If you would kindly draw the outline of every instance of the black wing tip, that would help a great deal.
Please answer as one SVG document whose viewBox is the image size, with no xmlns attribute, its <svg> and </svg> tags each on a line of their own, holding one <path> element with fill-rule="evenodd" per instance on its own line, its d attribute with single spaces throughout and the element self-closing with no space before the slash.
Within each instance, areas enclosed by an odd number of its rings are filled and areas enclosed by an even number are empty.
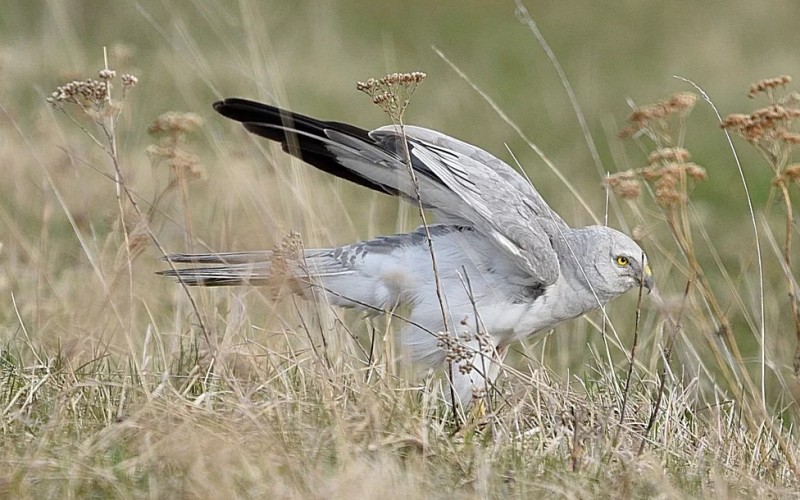
<svg viewBox="0 0 800 500">
<path fill-rule="evenodd" d="M 236 117 L 241 114 L 243 101 L 248 103 L 257 104 L 251 101 L 244 101 L 243 99 L 235 98 L 226 98 L 221 100 L 214 102 L 212 106 L 215 111 L 227 118 L 239 121 Z"/>
<path fill-rule="evenodd" d="M 389 195 L 399 195 L 399 190 L 372 180 L 344 166 L 326 145 L 330 142 L 328 131 L 335 131 L 363 142 L 367 146 L 386 149 L 385 145 L 376 143 L 367 130 L 349 124 L 331 121 L 325 121 L 267 104 L 240 98 L 233 97 L 222 99 L 212 104 L 215 111 L 227 118 L 242 124 L 247 131 L 281 144 L 284 151 L 323 171 L 357 184 Z"/>
<path fill-rule="evenodd" d="M 274 114 L 283 115 L 290 112 L 271 105 L 247 99 L 235 97 L 231 97 L 216 101 L 212 105 L 213 109 L 220 114 L 230 119 L 241 122 L 252 121 L 256 121 L 253 116 L 258 116 L 259 119 L 263 119 L 267 116 Z"/>
<path fill-rule="evenodd" d="M 212 106 L 215 110 L 226 107 L 231 106 L 253 106 L 262 107 L 264 106 L 269 107 L 266 104 L 256 101 L 248 99 L 236 97 L 227 97 L 214 102 Z"/>
</svg>

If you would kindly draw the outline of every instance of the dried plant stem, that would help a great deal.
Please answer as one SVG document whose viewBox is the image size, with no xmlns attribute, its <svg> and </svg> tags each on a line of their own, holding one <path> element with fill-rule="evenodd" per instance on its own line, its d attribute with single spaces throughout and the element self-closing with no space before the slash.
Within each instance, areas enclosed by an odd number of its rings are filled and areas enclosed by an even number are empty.
<svg viewBox="0 0 800 500">
<path fill-rule="evenodd" d="M 104 134 L 108 148 L 103 148 L 114 164 L 115 195 L 118 209 L 121 231 L 125 242 L 126 262 L 126 267 L 128 274 L 129 310 L 129 315 L 128 319 L 129 323 L 133 321 L 133 298 L 134 294 L 133 289 L 133 275 L 130 234 L 128 226 L 126 222 L 125 213 L 121 191 L 121 178 L 117 166 L 119 163 L 119 157 L 116 136 L 116 126 L 120 111 L 113 111 L 112 107 L 112 112 L 106 117 L 104 125 L 100 127 Z M 111 87 L 106 80 L 106 102 L 110 105 L 112 101 L 111 91 Z M 104 46 L 104 70 L 110 71 L 108 65 L 107 49 Z"/>
<path fill-rule="evenodd" d="M 104 57 L 105 67 L 99 73 L 99 80 L 74 81 L 57 88 L 47 100 L 54 108 L 60 110 L 88 136 L 110 159 L 114 170 L 115 192 L 119 213 L 121 229 L 125 241 L 130 288 L 131 308 L 133 308 L 133 279 L 132 264 L 133 256 L 131 252 L 132 243 L 125 217 L 123 197 L 129 202 L 138 219 L 137 224 L 143 225 L 145 232 L 163 256 L 168 255 L 164 247 L 150 228 L 148 215 L 140 208 L 135 195 L 129 187 L 125 179 L 118 150 L 116 123 L 123 109 L 121 105 L 127 92 L 135 86 L 138 80 L 135 76 L 128 74 L 122 75 L 122 100 L 112 100 L 110 81 L 116 76 L 116 72 L 108 68 L 107 57 Z M 64 107 L 68 104 L 74 104 L 85 114 L 91 118 L 102 133 L 105 143 L 78 122 Z M 189 300 L 209 349 L 216 351 L 196 303 L 189 292 L 186 284 L 181 280 L 181 286 Z M 168 261 L 170 268 L 176 271 L 173 263 Z"/>
<path fill-rule="evenodd" d="M 396 122 L 401 138 L 405 163 L 411 179 L 415 197 L 417 201 L 418 210 L 427 239 L 431 262 L 437 298 L 442 316 L 444 331 L 451 332 L 438 266 L 432 239 L 420 192 L 417 178 L 411 162 L 410 152 L 404 128 L 402 116 L 397 116 Z M 448 378 L 452 409 L 457 428 L 460 427 L 457 408 L 453 379 L 453 362 L 448 362 Z"/>
<path fill-rule="evenodd" d="M 681 251 L 687 260 L 690 272 L 689 284 L 694 284 L 709 307 L 719 325 L 716 333 L 722 337 L 736 360 L 740 373 L 745 380 L 748 388 L 753 395 L 758 394 L 748 374 L 745 364 L 738 347 L 733 331 L 725 314 L 718 302 L 697 259 L 691 238 L 685 211 L 680 209 L 677 215 L 674 206 L 666 209 L 666 217 L 668 225 Z M 737 388 L 738 384 L 734 375 L 730 372 L 728 364 L 718 349 L 716 348 L 712 337 L 708 335 L 707 339 L 711 345 L 711 350 L 714 355 L 717 365 L 722 369 L 731 388 Z"/>
<path fill-rule="evenodd" d="M 185 172 L 181 169 L 176 169 L 177 182 L 178 184 L 183 215 L 186 238 L 186 242 L 190 249 L 192 248 L 193 234 L 193 230 L 188 203 L 189 196 L 188 191 L 188 180 Z"/>
<path fill-rule="evenodd" d="M 397 73 L 389 74 L 379 79 L 370 78 L 365 82 L 357 82 L 356 89 L 372 97 L 372 101 L 388 114 L 397 130 L 401 140 L 403 157 L 405 165 L 409 174 L 417 204 L 418 210 L 426 236 L 434 277 L 435 289 L 442 316 L 444 332 L 451 332 L 449 325 L 448 315 L 432 239 L 420 192 L 418 180 L 414 171 L 403 120 L 404 114 L 410 102 L 410 98 L 417 87 L 426 77 L 425 73 L 416 71 L 409 73 Z M 453 414 L 456 421 L 456 427 L 459 427 L 459 421 L 453 381 L 453 369 L 452 362 L 448 362 L 448 380 Z"/>
<path fill-rule="evenodd" d="M 623 399 L 620 411 L 619 425 L 616 431 L 613 441 L 615 446 L 618 441 L 620 431 L 624 423 L 628 401 L 630 385 L 632 378 L 635 363 L 640 331 L 641 309 L 643 294 L 643 290 L 640 285 L 638 292 L 634 326 L 633 339 L 630 354 L 629 364 L 624 386 L 623 391 Z M 606 323 L 604 320 L 604 327 Z"/>
<path fill-rule="evenodd" d="M 790 310 L 795 329 L 796 341 L 797 345 L 793 361 L 793 367 L 795 376 L 800 378 L 800 307 L 798 307 L 798 298 L 794 280 L 791 274 L 792 270 L 792 232 L 794 225 L 793 208 L 791 198 L 786 183 L 780 175 L 777 179 L 776 184 L 782 195 L 786 211 L 785 230 L 785 236 L 783 248 L 783 255 L 785 274 L 788 290 L 788 296 L 790 304 Z"/>
<path fill-rule="evenodd" d="M 688 263 L 687 300 L 692 286 L 696 287 L 715 325 L 715 332 L 706 327 L 702 329 L 718 368 L 738 404 L 751 431 L 758 433 L 766 426 L 796 477 L 800 477 L 800 471 L 792 451 L 771 418 L 767 409 L 764 385 L 765 355 L 765 340 L 763 296 L 763 278 L 757 228 L 748 195 L 748 201 L 759 257 L 759 277 L 761 305 L 761 392 L 757 389 L 745 363 L 726 313 L 720 304 L 699 262 L 692 238 L 688 207 L 688 177 L 698 180 L 705 178 L 705 170 L 687 161 L 689 153 L 681 148 L 664 147 L 673 144 L 682 145 L 685 132 L 685 119 L 697 100 L 695 95 L 683 93 L 654 104 L 635 108 L 628 119 L 631 125 L 620 132 L 619 137 L 646 137 L 653 141 L 657 149 L 648 157 L 648 167 L 609 176 L 609 184 L 621 197 L 636 198 L 639 192 L 637 174 L 653 184 L 656 202 L 662 208 L 668 225 L 678 248 Z M 773 121 L 786 119 L 800 114 L 777 107 L 753 113 L 750 117 L 742 115 L 733 115 L 724 120 L 716 113 L 723 128 L 732 128 L 749 137 L 756 131 L 763 135 L 764 123 L 756 121 L 753 117 L 767 117 Z M 679 121 L 677 142 L 672 141 L 669 118 L 677 115 Z M 685 80 L 696 88 L 716 112 L 716 108 L 702 89 L 692 82 Z M 662 375 L 662 387 L 659 391 L 657 408 L 662 395 L 664 380 Z M 721 350 L 715 335 L 722 338 L 723 348 Z M 774 155 L 773 164 L 782 156 Z M 671 352 L 671 344 L 665 352 Z"/>
<path fill-rule="evenodd" d="M 751 84 L 747 97 L 754 99 L 763 93 L 769 104 L 748 114 L 733 113 L 729 115 L 723 120 L 719 116 L 722 128 L 726 130 L 732 130 L 752 145 L 764 159 L 775 176 L 774 186 L 781 192 L 787 212 L 786 219 L 785 239 L 782 258 L 787 284 L 790 303 L 790 312 L 795 329 L 796 345 L 794 360 L 795 377 L 800 376 L 800 313 L 792 275 L 791 254 L 793 221 L 794 217 L 791 200 L 786 183 L 788 179 L 796 178 L 795 169 L 788 166 L 793 151 L 800 140 L 796 127 L 800 114 L 800 108 L 797 93 L 780 96 L 793 79 L 788 75 L 781 75 L 776 77 L 763 79 Z M 763 338 L 762 340 L 762 366 L 763 362 Z"/>
<path fill-rule="evenodd" d="M 659 377 L 659 385 L 655 401 L 652 408 L 648 422 L 642 436 L 638 450 L 636 455 L 641 455 L 644 450 L 649 435 L 656 421 L 664 395 L 669 364 L 678 332 L 681 330 L 681 320 L 683 316 L 683 312 L 688 299 L 691 286 L 691 280 L 688 280 L 686 285 L 683 296 L 682 306 L 677 318 L 673 321 L 669 320 L 664 324 L 665 328 L 669 327 L 669 332 L 664 346 L 662 352 L 663 367 Z"/>
<path fill-rule="evenodd" d="M 169 255 L 166 250 L 150 227 L 150 226 L 134 195 L 127 184 L 123 175 L 119 160 L 117 156 L 112 156 L 112 162 L 115 172 L 117 183 L 122 189 L 127 199 L 137 216 L 145 227 L 145 231 L 162 256 Z M 186 284 L 180 279 L 183 289 L 195 314 L 205 341 L 209 349 L 216 354 L 216 347 L 212 342 L 210 334 L 203 320 L 202 316 L 196 303 Z M 167 262 L 172 270 L 176 271 L 173 263 L 167 260 Z"/>
<path fill-rule="evenodd" d="M 484 376 L 484 400 L 492 429 L 494 432 L 494 410 L 491 397 L 491 391 L 494 387 L 488 376 L 489 371 L 486 362 L 487 355 L 496 358 L 498 365 L 502 363 L 503 358 L 490 340 L 486 339 L 483 334 L 486 328 L 482 328 L 481 319 L 477 306 L 471 282 L 465 266 L 462 266 L 461 279 L 466 293 L 472 307 L 475 318 L 475 338 L 477 339 L 478 345 L 476 356 L 480 358 L 481 364 L 481 369 Z"/>
<path fill-rule="evenodd" d="M 743 415 L 754 433 L 762 426 L 766 426 L 784 455 L 795 476 L 800 478 L 800 471 L 793 451 L 771 419 L 765 406 L 748 372 L 733 331 L 708 282 L 697 260 L 689 235 L 689 226 L 684 224 L 686 220 L 685 215 L 676 215 L 674 207 L 667 210 L 667 222 L 688 262 L 692 274 L 687 287 L 694 283 L 719 323 L 718 334 L 722 336 L 737 365 L 737 371 L 744 383 L 746 392 L 743 391 L 719 350 L 715 348 L 713 338 L 707 337 L 717 364 L 729 382 L 729 386 L 743 410 Z M 760 415 L 761 422 L 757 422 L 756 414 Z"/>
</svg>

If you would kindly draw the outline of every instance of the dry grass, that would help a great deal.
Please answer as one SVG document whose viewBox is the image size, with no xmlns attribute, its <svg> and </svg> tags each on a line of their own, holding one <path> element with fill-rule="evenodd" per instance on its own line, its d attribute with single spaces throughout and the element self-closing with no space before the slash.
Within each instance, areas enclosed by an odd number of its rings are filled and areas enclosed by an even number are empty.
<svg viewBox="0 0 800 500">
<path fill-rule="evenodd" d="M 436 19 L 437 45 L 470 79 L 466 82 L 425 45 L 416 58 L 406 52 L 408 25 L 400 22 L 382 44 L 353 41 L 355 29 L 372 27 L 360 7 L 239 3 L 237 11 L 224 11 L 214 2 L 195 0 L 184 13 L 146 2 L 112 17 L 97 13 L 90 33 L 78 21 L 94 10 L 52 2 L 46 13 L 22 15 L 22 4 L 9 6 L 27 35 L 4 38 L 0 58 L 5 87 L 0 90 L 0 153 L 5 181 L 0 186 L 0 471 L 0 497 L 355 497 L 461 498 L 546 495 L 571 497 L 785 497 L 797 494 L 797 383 L 793 368 L 797 343 L 797 231 L 796 122 L 743 108 L 749 79 L 787 69 L 787 60 L 775 49 L 774 68 L 742 63 L 742 76 L 715 104 L 744 112 L 726 120 L 743 157 L 739 171 L 717 122 L 703 118 L 703 95 L 689 115 L 684 93 L 651 106 L 636 106 L 624 141 L 583 148 L 565 140 L 564 123 L 581 122 L 587 142 L 600 134 L 590 118 L 611 109 L 622 117 L 622 95 L 649 95 L 675 84 L 660 76 L 655 83 L 599 89 L 616 103 L 598 105 L 587 88 L 581 55 L 571 65 L 571 46 L 557 32 L 564 15 L 556 5 L 533 13 L 569 74 L 576 73 L 565 99 L 561 82 L 540 76 L 548 66 L 530 54 L 534 37 L 508 12 L 493 7 L 471 15 L 504 28 L 474 47 L 451 9 L 411 3 L 386 19 L 421 19 L 412 36 L 426 37 L 425 19 Z M 470 422 L 457 433 L 440 376 L 409 378 L 391 359 L 395 325 L 253 289 L 184 290 L 155 276 L 162 252 L 270 248 L 296 230 L 307 246 L 336 244 L 417 225 L 416 211 L 354 187 L 334 184 L 210 114 L 208 104 L 218 96 L 243 95 L 291 105 L 301 111 L 368 126 L 380 125 L 386 117 L 355 94 L 357 77 L 423 65 L 429 79 L 414 95 L 405 120 L 438 128 L 500 153 L 505 140 L 523 165 L 537 164 L 527 147 L 553 152 L 554 176 L 528 168 L 542 194 L 572 223 L 590 222 L 587 206 L 642 241 L 654 265 L 662 300 L 630 294 L 587 320 L 574 321 L 518 347 L 501 375 L 486 422 Z M 785 78 L 754 83 L 751 94 L 788 109 L 798 109 Z M 696 57 L 711 52 L 709 79 L 719 61 L 746 60 L 746 51 L 729 53 L 702 46 Z M 772 16 L 758 32 L 785 38 L 797 35 Z M 520 78 L 499 78 L 498 54 L 507 54 Z M 97 81 L 65 87 L 49 108 L 44 99 L 61 83 L 89 77 Z M 628 42 L 607 33 L 608 57 L 618 57 Z M 619 172 L 604 181 L 621 195 L 603 199 L 602 172 Z M 668 62 L 679 59 L 683 37 L 675 33 Z M 643 33 L 655 34 L 652 13 L 638 18 Z M 586 197 L 575 203 L 557 176 Z M 534 99 L 527 69 L 539 65 Z M 567 113 L 570 97 L 588 119 Z M 499 98 L 486 104 L 469 86 Z M 587 7 L 586 18 L 612 14 Z M 637 79 L 634 72 L 599 81 Z M 662 21 L 674 31 L 683 25 L 670 18 Z M 713 79 L 704 88 L 730 88 Z M 513 129 L 542 141 L 513 137 Z M 582 137 L 577 124 L 568 136 Z M 107 67 L 101 46 L 109 45 Z"/>
</svg>

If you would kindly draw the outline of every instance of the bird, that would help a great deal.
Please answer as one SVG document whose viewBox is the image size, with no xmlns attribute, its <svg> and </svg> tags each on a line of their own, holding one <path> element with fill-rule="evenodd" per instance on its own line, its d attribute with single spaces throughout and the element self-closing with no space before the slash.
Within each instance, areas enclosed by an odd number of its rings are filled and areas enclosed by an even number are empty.
<svg viewBox="0 0 800 500">
<path fill-rule="evenodd" d="M 506 163 L 482 149 L 439 132 L 413 125 L 388 125 L 370 131 L 345 123 L 321 120 L 266 104 L 239 98 L 227 98 L 212 105 L 224 117 L 241 123 L 247 131 L 280 144 L 285 152 L 318 169 L 361 186 L 420 205 L 437 219 L 410 232 L 377 237 L 338 247 L 278 251 L 172 254 L 165 257 L 172 267 L 159 273 L 190 286 L 270 285 L 283 279 L 292 292 L 305 298 L 361 311 L 369 315 L 393 312 L 399 304 L 406 307 L 399 336 L 403 357 L 420 370 L 443 369 L 460 406 L 466 409 L 493 388 L 510 345 L 599 308 L 631 289 L 653 288 L 653 275 L 643 249 L 626 234 L 605 225 L 571 228 L 547 203 L 530 182 Z"/>
</svg>

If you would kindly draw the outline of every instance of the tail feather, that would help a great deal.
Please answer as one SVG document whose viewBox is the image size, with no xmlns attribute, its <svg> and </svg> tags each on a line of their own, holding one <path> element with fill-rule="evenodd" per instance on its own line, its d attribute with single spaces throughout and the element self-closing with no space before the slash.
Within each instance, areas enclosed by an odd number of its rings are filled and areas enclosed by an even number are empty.
<svg viewBox="0 0 800 500">
<path fill-rule="evenodd" d="M 398 302 L 400 290 L 395 282 L 385 283 L 384 279 L 387 269 L 391 269 L 396 258 L 391 256 L 394 251 L 402 251 L 403 246 L 418 244 L 422 234 L 412 233 L 377 239 L 337 248 L 317 249 L 304 249 L 301 256 L 284 255 L 281 251 L 267 252 L 242 252 L 211 254 L 172 254 L 165 258 L 173 264 L 173 268 L 160 271 L 160 275 L 180 281 L 186 285 L 212 287 L 245 285 L 266 286 L 276 291 L 283 289 L 302 297 L 318 300 L 323 300 L 332 305 L 360 309 L 366 312 L 389 309 Z"/>
<path fill-rule="evenodd" d="M 267 285 L 276 281 L 271 272 L 272 265 L 269 260 L 253 261 L 236 261 L 236 253 L 227 258 L 225 254 L 218 255 L 210 254 L 174 254 L 166 257 L 170 262 L 181 264 L 221 264 L 217 266 L 190 267 L 170 269 L 157 272 L 162 276 L 175 279 L 190 286 L 208 286 Z"/>
<path fill-rule="evenodd" d="M 346 265 L 345 261 L 335 255 L 336 249 L 306 249 L 301 259 L 289 259 L 274 251 L 190 254 L 178 253 L 167 255 L 164 259 L 174 264 L 188 264 L 194 267 L 180 267 L 157 272 L 159 275 L 175 279 L 191 286 L 235 286 L 239 285 L 270 286 L 278 286 L 284 282 L 291 282 L 290 287 L 298 293 L 316 279 L 323 279 L 351 274 L 354 270 Z"/>
<path fill-rule="evenodd" d="M 255 252 L 232 252 L 220 253 L 190 254 L 178 253 L 167 255 L 164 260 L 175 263 L 210 264 L 242 264 L 269 261 L 272 257 L 273 252 L 269 251 L 259 251 Z"/>
</svg>

